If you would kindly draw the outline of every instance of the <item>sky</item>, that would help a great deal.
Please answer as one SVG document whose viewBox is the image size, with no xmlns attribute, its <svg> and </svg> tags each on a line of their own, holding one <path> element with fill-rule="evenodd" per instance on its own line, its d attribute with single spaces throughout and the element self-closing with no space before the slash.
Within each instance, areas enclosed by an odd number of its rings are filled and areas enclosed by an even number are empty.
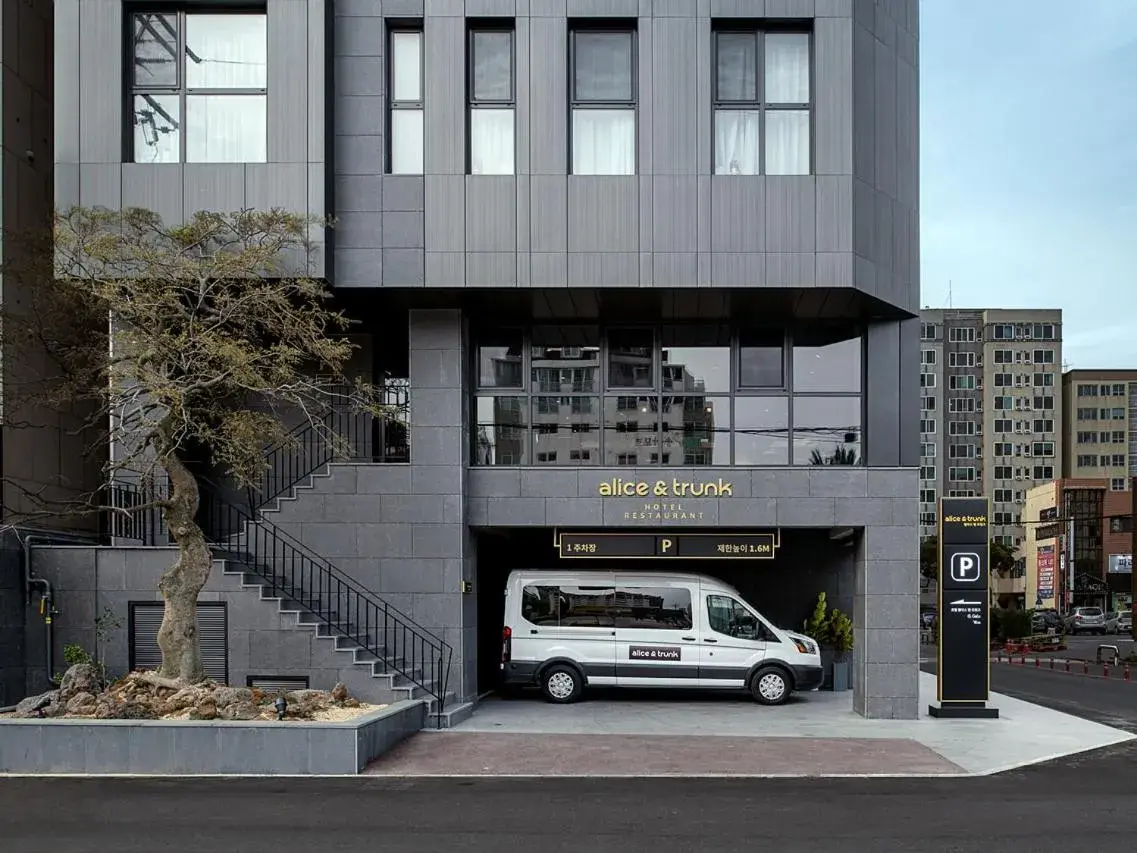
<svg viewBox="0 0 1137 853">
<path fill-rule="evenodd" d="M 939 309 L 951 305 L 967 308 L 1063 308 L 1063 359 L 1070 368 L 1137 368 L 1137 0 L 920 0 L 922 303 Z"/>
</svg>

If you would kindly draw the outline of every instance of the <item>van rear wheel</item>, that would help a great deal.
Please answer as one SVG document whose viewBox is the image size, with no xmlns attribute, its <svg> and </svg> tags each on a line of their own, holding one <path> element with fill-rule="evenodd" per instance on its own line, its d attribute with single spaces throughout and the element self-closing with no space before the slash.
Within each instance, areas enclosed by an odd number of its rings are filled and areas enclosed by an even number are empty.
<svg viewBox="0 0 1137 853">
<path fill-rule="evenodd" d="M 583 678 L 575 668 L 564 664 L 554 664 L 544 671 L 540 679 L 541 689 L 547 701 L 560 704 L 567 704 L 577 701 L 583 693 Z"/>
<path fill-rule="evenodd" d="M 751 679 L 750 690 L 753 697 L 760 704 L 773 706 L 783 704 L 789 697 L 791 690 L 788 676 L 785 671 L 778 667 L 771 666 L 758 670 Z"/>
</svg>

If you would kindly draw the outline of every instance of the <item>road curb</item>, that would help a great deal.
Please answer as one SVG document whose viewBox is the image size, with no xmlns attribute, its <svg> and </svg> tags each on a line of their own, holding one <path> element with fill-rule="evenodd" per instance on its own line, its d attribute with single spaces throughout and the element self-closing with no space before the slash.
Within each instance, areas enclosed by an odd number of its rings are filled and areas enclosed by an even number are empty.
<svg viewBox="0 0 1137 853">
<path fill-rule="evenodd" d="M 1084 660 L 1064 658 L 1044 658 L 1024 656 L 1006 656 L 1000 655 L 990 658 L 990 664 L 1038 669 L 1044 671 L 1112 681 L 1135 683 L 1132 664 L 1123 662 L 1116 665 L 1092 662 Z"/>
</svg>

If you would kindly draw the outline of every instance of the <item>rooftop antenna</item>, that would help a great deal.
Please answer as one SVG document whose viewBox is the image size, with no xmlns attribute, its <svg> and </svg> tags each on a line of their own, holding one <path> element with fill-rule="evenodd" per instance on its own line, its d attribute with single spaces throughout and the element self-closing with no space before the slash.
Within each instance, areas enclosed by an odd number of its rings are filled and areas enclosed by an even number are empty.
<svg viewBox="0 0 1137 853">
<path fill-rule="evenodd" d="M 949 278 L 948 295 L 948 309 L 951 310 L 953 309 L 953 293 L 952 282 Z"/>
</svg>

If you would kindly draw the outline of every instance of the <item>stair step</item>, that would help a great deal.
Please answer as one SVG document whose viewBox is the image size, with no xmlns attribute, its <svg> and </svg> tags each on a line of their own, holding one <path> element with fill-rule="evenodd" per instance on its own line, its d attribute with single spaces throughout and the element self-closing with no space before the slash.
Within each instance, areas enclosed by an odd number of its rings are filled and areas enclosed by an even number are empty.
<svg viewBox="0 0 1137 853">
<path fill-rule="evenodd" d="M 448 701 L 441 715 L 435 714 L 433 708 L 429 709 L 427 724 L 432 728 L 446 729 L 451 728 L 470 718 L 475 710 L 475 704 L 471 702 L 465 702 L 453 705 Z"/>
</svg>

